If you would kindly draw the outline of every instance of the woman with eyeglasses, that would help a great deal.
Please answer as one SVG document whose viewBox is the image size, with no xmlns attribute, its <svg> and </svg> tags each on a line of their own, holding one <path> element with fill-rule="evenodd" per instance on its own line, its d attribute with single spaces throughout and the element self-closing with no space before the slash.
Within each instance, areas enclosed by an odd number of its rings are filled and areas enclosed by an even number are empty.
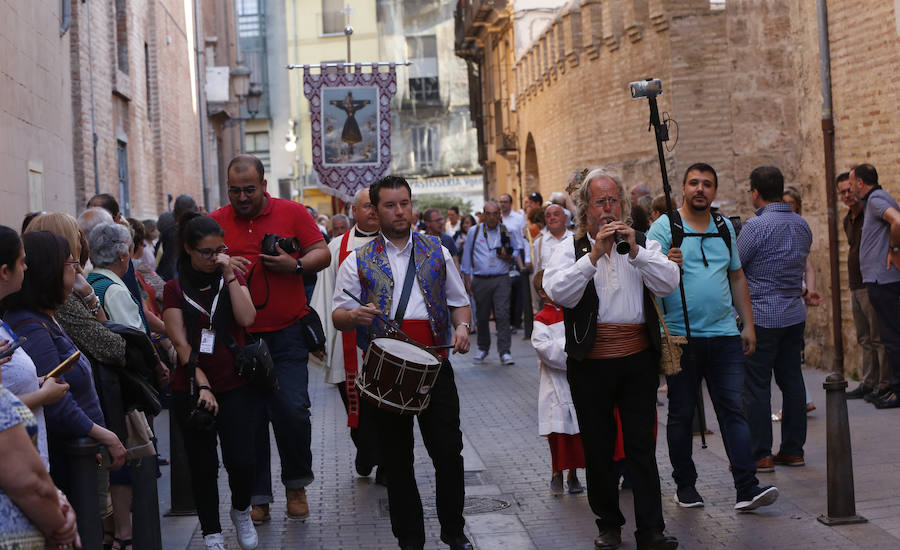
<svg viewBox="0 0 900 550">
<path fill-rule="evenodd" d="M 221 444 L 222 461 L 228 474 L 232 497 L 231 519 L 235 526 L 240 547 L 245 549 L 257 548 L 258 538 L 250 516 L 256 457 L 253 446 L 264 404 L 262 396 L 247 386 L 236 373 L 234 363 L 236 351 L 245 344 L 244 329 L 254 323 L 256 311 L 243 277 L 232 269 L 221 226 L 211 217 L 189 213 L 181 220 L 179 241 L 178 277 L 165 284 L 163 302 L 163 317 L 167 331 L 176 349 L 178 361 L 172 380 L 172 413 L 182 429 L 192 480 L 192 489 L 207 549 L 225 549 L 219 514 L 219 498 L 217 480 L 217 434 Z M 203 409 L 214 416 L 213 425 L 199 421 L 197 411 Z"/>
</svg>

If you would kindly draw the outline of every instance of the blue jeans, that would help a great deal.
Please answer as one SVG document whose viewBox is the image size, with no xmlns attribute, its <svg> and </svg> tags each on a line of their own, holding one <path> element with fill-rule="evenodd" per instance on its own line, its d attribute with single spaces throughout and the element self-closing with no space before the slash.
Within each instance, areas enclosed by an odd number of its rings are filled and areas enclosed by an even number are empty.
<svg viewBox="0 0 900 550">
<path fill-rule="evenodd" d="M 255 505 L 273 502 L 272 491 L 269 426 L 271 420 L 281 461 L 281 481 L 287 489 L 301 489 L 313 482 L 311 444 L 310 400 L 308 392 L 308 352 L 300 323 L 299 322 L 278 331 L 254 334 L 265 340 L 271 352 L 280 388 L 266 398 L 266 410 L 262 416 L 256 439 L 256 475 L 251 503 Z"/>
<path fill-rule="evenodd" d="M 731 464 L 735 487 L 739 491 L 758 485 L 755 462 L 751 457 L 750 444 L 750 429 L 743 413 L 743 401 L 745 360 L 739 335 L 705 338 L 693 337 L 685 347 L 681 360 L 682 372 L 672 376 L 667 376 L 669 407 L 667 426 L 667 439 L 673 472 L 672 476 L 678 487 L 694 486 L 697 478 L 697 472 L 692 457 L 692 423 L 697 404 L 700 381 L 705 378 L 729 460 Z"/>
<path fill-rule="evenodd" d="M 772 455 L 773 437 L 771 415 L 771 381 L 773 373 L 777 384 L 783 395 L 783 416 L 781 424 L 782 437 L 779 453 L 788 456 L 802 456 L 807 432 L 806 403 L 806 392 L 800 364 L 800 359 L 805 323 L 800 323 L 789 327 L 773 328 L 755 327 L 757 339 L 756 352 L 747 359 L 744 396 L 747 419 L 750 425 L 752 458 L 758 460 Z"/>
</svg>

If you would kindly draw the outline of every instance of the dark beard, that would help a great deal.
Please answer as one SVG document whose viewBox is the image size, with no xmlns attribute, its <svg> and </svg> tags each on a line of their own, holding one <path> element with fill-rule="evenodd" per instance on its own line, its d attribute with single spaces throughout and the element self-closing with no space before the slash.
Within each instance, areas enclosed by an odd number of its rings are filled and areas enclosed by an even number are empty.
<svg viewBox="0 0 900 550">
<path fill-rule="evenodd" d="M 706 211 L 709 207 L 711 201 L 707 201 L 706 205 L 701 207 L 696 206 L 693 204 L 693 200 L 692 200 L 688 202 L 688 206 L 693 210 L 697 212 L 702 212 Z"/>
<path fill-rule="evenodd" d="M 410 232 L 410 226 L 408 225 L 405 229 L 401 230 L 395 230 L 389 225 L 382 227 L 381 231 L 387 239 L 397 239 L 409 236 Z"/>
</svg>

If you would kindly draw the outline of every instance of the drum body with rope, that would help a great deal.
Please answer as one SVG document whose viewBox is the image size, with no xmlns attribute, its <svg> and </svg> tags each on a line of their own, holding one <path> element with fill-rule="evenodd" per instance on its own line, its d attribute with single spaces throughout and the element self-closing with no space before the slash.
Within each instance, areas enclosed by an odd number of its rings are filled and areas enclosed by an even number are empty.
<svg viewBox="0 0 900 550">
<path fill-rule="evenodd" d="M 441 366 L 441 360 L 423 347 L 410 341 L 389 337 L 380 337 L 372 340 L 364 356 L 361 375 L 355 380 L 361 396 L 376 406 L 403 415 L 415 415 L 426 409 L 430 400 L 430 392 L 437 379 Z"/>
</svg>

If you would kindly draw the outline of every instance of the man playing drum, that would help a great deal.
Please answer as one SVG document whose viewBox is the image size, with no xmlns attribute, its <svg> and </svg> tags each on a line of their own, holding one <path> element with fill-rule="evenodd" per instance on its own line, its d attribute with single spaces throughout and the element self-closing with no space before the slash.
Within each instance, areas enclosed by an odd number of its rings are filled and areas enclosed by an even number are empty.
<svg viewBox="0 0 900 550">
<path fill-rule="evenodd" d="M 340 266 L 335 285 L 333 323 L 338 330 L 356 330 L 360 345 L 368 349 L 370 336 L 380 336 L 389 332 L 384 315 L 398 323 L 404 333 L 423 347 L 449 344 L 454 352 L 465 353 L 469 350 L 470 307 L 461 277 L 448 251 L 437 238 L 410 231 L 411 188 L 404 178 L 388 175 L 375 182 L 370 189 L 370 198 L 378 213 L 382 231 L 374 240 L 351 253 Z M 463 532 L 464 485 L 461 432 L 459 426 L 459 400 L 450 362 L 444 356 L 438 376 L 430 390 L 430 404 L 418 416 L 423 440 L 434 465 L 437 484 L 436 501 L 442 540 L 454 550 L 469 550 L 473 548 Z M 421 550 L 425 543 L 423 510 L 413 470 L 413 416 L 399 414 L 388 407 L 375 410 L 380 468 L 386 470 L 392 530 L 403 550 Z M 344 290 L 368 304 L 360 308 Z"/>
</svg>

